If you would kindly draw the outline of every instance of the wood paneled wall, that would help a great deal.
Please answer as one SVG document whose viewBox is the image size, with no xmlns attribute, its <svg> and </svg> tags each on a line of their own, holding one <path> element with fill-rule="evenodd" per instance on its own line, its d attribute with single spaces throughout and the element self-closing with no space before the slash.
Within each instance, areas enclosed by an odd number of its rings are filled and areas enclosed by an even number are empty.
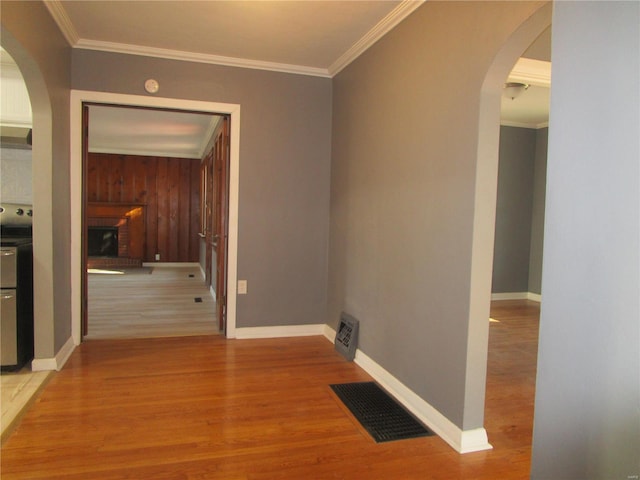
<svg viewBox="0 0 640 480">
<path fill-rule="evenodd" d="M 199 258 L 199 187 L 200 161 L 196 159 L 189 159 L 95 153 L 89 153 L 87 173 L 87 201 L 92 202 L 142 204 L 146 206 L 146 213 L 144 262 L 155 262 L 155 254 L 160 253 L 160 262 L 197 262 Z"/>
</svg>

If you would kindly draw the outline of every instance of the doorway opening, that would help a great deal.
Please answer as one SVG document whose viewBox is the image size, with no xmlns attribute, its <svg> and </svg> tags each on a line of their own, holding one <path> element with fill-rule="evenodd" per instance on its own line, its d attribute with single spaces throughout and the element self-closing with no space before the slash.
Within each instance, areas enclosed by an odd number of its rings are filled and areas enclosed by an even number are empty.
<svg viewBox="0 0 640 480">
<path fill-rule="evenodd" d="M 487 380 L 485 406 L 486 428 L 496 446 L 504 445 L 503 432 L 509 431 L 509 443 L 525 450 L 531 447 L 532 437 L 541 295 L 542 250 L 544 227 L 543 223 L 545 201 L 549 84 L 548 80 L 535 80 L 515 99 L 505 94 L 502 99 L 495 236 L 487 366 Z M 528 59 L 530 49 L 541 43 L 547 46 L 546 58 L 550 60 L 550 28 L 524 54 L 523 59 Z M 514 83 L 514 76 L 524 74 L 517 65 L 507 81 Z M 513 385 L 510 389 L 499 388 L 501 384 Z"/>
<path fill-rule="evenodd" d="M 218 247 L 204 234 L 212 216 L 227 218 L 227 204 L 206 211 L 207 215 L 201 215 L 205 205 L 201 185 L 202 165 L 213 152 L 220 137 L 228 139 L 227 116 L 206 113 L 100 104 L 85 104 L 84 130 L 87 134 L 84 144 L 84 243 L 87 254 L 83 257 L 88 273 L 85 279 L 86 310 L 83 314 L 83 338 L 90 339 L 172 336 L 217 334 L 224 326 L 224 302 L 218 300 L 216 308 L 203 281 L 212 267 L 201 262 L 202 253 Z M 218 269 L 224 272 L 226 265 L 226 248 L 223 255 L 217 255 Z M 220 170 L 217 185 L 227 187 L 226 168 Z M 219 162 L 228 165 L 228 148 Z M 227 238 L 226 225 L 221 230 L 221 237 Z M 224 301 L 225 295 L 222 289 L 217 296 Z M 116 272 L 122 275 L 103 275 Z M 224 281 L 218 287 L 224 289 Z"/>
<path fill-rule="evenodd" d="M 13 80 L 20 84 L 20 90 L 26 87 L 25 110 L 31 110 L 28 114 L 19 108 L 17 122 L 11 121 L 16 128 L 9 132 L 9 136 L 18 139 L 18 145 L 12 139 L 11 148 L 18 146 L 19 151 L 15 151 L 16 170 L 8 175 L 2 174 L 3 186 L 9 180 L 12 189 L 3 190 L 3 202 L 10 200 L 14 203 L 31 204 L 34 210 L 42 213 L 33 217 L 33 225 L 41 234 L 33 238 L 33 289 L 35 301 L 33 307 L 33 336 L 34 358 L 29 372 L 28 366 L 17 372 L 9 374 L 3 373 L 0 387 L 3 393 L 1 430 L 3 443 L 11 432 L 20 411 L 30 401 L 36 389 L 47 381 L 51 367 L 47 357 L 51 357 L 54 346 L 52 332 L 54 328 L 54 290 L 51 286 L 49 276 L 53 269 L 51 210 L 54 203 L 51 176 L 53 154 L 52 117 L 52 107 L 46 83 L 39 67 L 28 50 L 6 29 L 2 29 L 1 46 L 8 54 L 12 61 L 8 69 L 4 58 L 0 58 L 2 62 L 3 76 L 13 70 Z M 15 92 L 10 92 L 9 97 L 17 101 Z M 40 175 L 32 176 L 31 171 L 37 171 Z M 3 151 L 3 163 L 8 159 Z M 31 129 L 31 135 L 22 136 Z M 5 394 L 11 401 L 4 401 Z M 8 133 L 3 130 L 2 137 Z M 25 388 L 27 382 L 30 388 Z"/>
<path fill-rule="evenodd" d="M 55 327 L 54 314 L 55 310 L 54 291 L 51 287 L 51 273 L 54 269 L 54 257 L 51 238 L 54 238 L 52 220 L 57 202 L 53 195 L 52 171 L 54 146 L 53 139 L 53 120 L 52 107 L 48 89 L 39 67 L 30 54 L 10 32 L 2 29 L 2 46 L 14 60 L 22 75 L 27 89 L 32 113 L 32 170 L 39 173 L 31 177 L 32 200 L 33 210 L 38 213 L 33 216 L 33 229 L 40 233 L 33 238 L 33 266 L 34 318 L 34 360 L 32 364 L 32 370 L 46 370 L 51 369 L 47 359 L 52 356 L 54 346 L 51 334 Z"/>
<path fill-rule="evenodd" d="M 496 220 L 498 171 L 500 138 L 501 100 L 504 85 L 518 59 L 551 24 L 551 5 L 547 4 L 541 7 L 516 30 L 498 53 L 484 80 L 481 93 L 476 190 L 476 201 L 475 224 L 473 236 L 474 254 L 471 284 L 471 308 L 469 352 L 470 358 L 482 352 L 488 363 L 482 367 L 489 368 L 489 326 L 495 322 L 488 321 L 490 317 Z M 484 399 L 482 412 L 469 410 L 470 417 L 476 415 L 480 418 L 485 418 L 484 408 L 491 409 L 491 382 L 499 378 L 486 371 L 486 377 L 481 380 L 469 379 L 467 387 L 471 387 L 471 391 L 482 392 Z M 496 433 L 495 426 L 486 425 L 488 435 L 492 430 Z M 534 401 L 533 392 L 529 392 L 531 405 Z M 537 327 L 534 340 L 537 351 Z M 497 408 L 503 409 L 506 405 L 500 404 Z M 535 353 L 532 362 L 535 370 Z M 534 376 L 532 388 L 536 388 Z M 530 434 L 527 440 L 530 446 L 531 438 Z M 531 423 L 528 427 L 532 429 L 532 410 Z"/>
<path fill-rule="evenodd" d="M 225 336 L 229 338 L 235 337 L 235 303 L 237 267 L 237 228 L 238 194 L 240 106 L 235 104 L 229 104 L 116 94 L 72 90 L 71 95 L 71 167 L 72 185 L 71 189 L 72 207 L 72 252 L 72 334 L 75 344 L 81 343 L 83 315 L 86 310 L 86 284 L 83 280 L 86 274 L 86 265 L 84 255 L 86 251 L 82 206 L 86 195 L 83 165 L 84 160 L 82 126 L 83 122 L 83 115 L 88 115 L 84 107 L 90 104 L 117 105 L 129 108 L 147 108 L 215 115 L 221 115 L 228 118 L 228 150 L 229 154 L 228 197 L 228 237 L 226 281 L 227 294 Z M 146 252 L 156 259 L 156 252 Z"/>
</svg>

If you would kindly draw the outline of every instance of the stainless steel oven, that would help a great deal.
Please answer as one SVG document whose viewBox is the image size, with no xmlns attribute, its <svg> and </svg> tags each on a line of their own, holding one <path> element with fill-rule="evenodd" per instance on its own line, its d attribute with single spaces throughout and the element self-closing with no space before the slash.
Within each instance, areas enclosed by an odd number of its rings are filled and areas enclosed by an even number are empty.
<svg viewBox="0 0 640 480">
<path fill-rule="evenodd" d="M 0 207 L 0 306 L 1 310 L 0 325 L 0 353 L 2 370 L 18 370 L 33 358 L 34 345 L 33 310 L 33 266 L 31 221 L 32 211 L 30 205 L 4 204 Z"/>
</svg>

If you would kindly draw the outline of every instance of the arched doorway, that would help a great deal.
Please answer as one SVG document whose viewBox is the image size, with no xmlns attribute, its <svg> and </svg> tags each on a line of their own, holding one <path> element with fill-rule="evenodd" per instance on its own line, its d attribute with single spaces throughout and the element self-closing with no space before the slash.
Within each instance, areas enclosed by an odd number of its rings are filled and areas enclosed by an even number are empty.
<svg viewBox="0 0 640 480">
<path fill-rule="evenodd" d="M 33 206 L 34 211 L 33 226 L 35 232 L 39 232 L 33 240 L 34 272 L 34 355 L 33 370 L 45 370 L 52 369 L 49 360 L 39 361 L 39 359 L 51 359 L 55 354 L 53 275 L 53 266 L 52 217 L 51 213 L 52 195 L 52 113 L 51 102 L 45 80 L 37 64 L 30 54 L 10 32 L 3 28 L 1 40 L 2 46 L 15 61 L 24 79 L 31 104 L 33 123 L 32 170 L 38 174 L 32 176 Z"/>
<path fill-rule="evenodd" d="M 551 23 L 552 4 L 548 3 L 539 9 L 520 26 L 498 52 L 486 75 L 481 89 L 475 188 L 475 202 L 470 293 L 466 389 L 464 424 L 483 424 L 484 412 L 484 398 L 486 391 L 486 365 L 488 345 L 488 323 L 490 303 L 495 223 L 497 178 L 499 150 L 500 107 L 503 85 L 511 70 L 520 56 L 527 48 Z M 469 438 L 470 442 L 480 443 L 480 439 Z M 478 365 L 477 359 L 483 359 L 484 364 Z M 463 440 L 462 451 L 469 451 L 464 444 Z"/>
</svg>

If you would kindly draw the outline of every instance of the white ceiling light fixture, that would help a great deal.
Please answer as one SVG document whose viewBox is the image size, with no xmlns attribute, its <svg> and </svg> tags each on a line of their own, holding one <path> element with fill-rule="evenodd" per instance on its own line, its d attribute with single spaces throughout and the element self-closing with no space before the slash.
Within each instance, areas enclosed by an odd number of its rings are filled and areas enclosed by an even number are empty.
<svg viewBox="0 0 640 480">
<path fill-rule="evenodd" d="M 519 96 L 525 91 L 529 88 L 529 84 L 522 83 L 518 82 L 509 82 L 504 84 L 504 94 L 509 98 L 513 100 Z"/>
</svg>

